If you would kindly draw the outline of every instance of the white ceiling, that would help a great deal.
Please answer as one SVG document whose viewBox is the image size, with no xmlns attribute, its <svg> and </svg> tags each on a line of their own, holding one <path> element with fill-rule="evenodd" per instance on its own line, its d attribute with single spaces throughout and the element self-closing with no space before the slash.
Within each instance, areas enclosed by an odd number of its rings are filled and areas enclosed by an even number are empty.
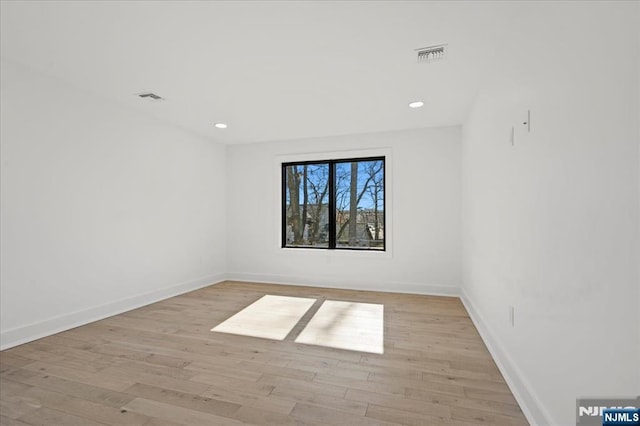
<svg viewBox="0 0 640 426">
<path fill-rule="evenodd" d="M 353 2 L 179 2 L 71 1 L 63 2 L 2 2 L 1 58 L 36 69 L 98 95 L 124 103 L 189 130 L 224 143 L 254 142 L 461 124 L 482 79 L 494 69 L 503 24 L 509 21 L 511 6 L 506 3 L 389 1 Z M 443 61 L 418 65 L 414 49 L 447 42 L 449 55 Z M 163 102 L 147 102 L 133 94 L 151 90 L 167 99 Z M 413 110 L 406 105 L 413 100 L 424 100 L 425 107 Z M 215 129 L 214 122 L 228 123 L 229 129 Z"/>
</svg>

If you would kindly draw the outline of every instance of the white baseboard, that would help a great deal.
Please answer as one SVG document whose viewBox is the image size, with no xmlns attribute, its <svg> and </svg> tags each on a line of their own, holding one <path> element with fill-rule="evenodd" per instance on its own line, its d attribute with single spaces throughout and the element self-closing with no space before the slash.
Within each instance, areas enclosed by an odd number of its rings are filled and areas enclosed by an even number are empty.
<svg viewBox="0 0 640 426">
<path fill-rule="evenodd" d="M 0 332 L 0 350 L 6 349 L 77 327 L 134 309 L 181 294 L 221 282 L 227 279 L 225 274 L 217 274 L 203 277 L 143 294 L 118 300 L 101 305 L 48 319 L 17 328 L 7 330 Z"/>
<path fill-rule="evenodd" d="M 379 281 L 364 280 L 360 281 L 356 280 L 345 280 L 321 277 L 317 278 L 311 278 L 308 276 L 299 276 L 268 274 L 241 273 L 227 273 L 227 280 L 234 281 L 262 283 L 320 287 L 341 289 L 415 294 L 459 297 L 460 294 L 459 287 L 405 282 Z"/>
<path fill-rule="evenodd" d="M 239 273 L 228 273 L 208 276 L 143 294 L 123 299 L 20 327 L 0 332 L 0 350 L 3 350 L 131 310 L 165 299 L 227 280 L 236 281 L 322 287 L 344 289 L 459 297 L 515 397 L 531 425 L 552 425 L 551 417 L 516 365 L 495 336 L 487 326 L 481 314 L 465 292 L 458 287 L 402 282 L 345 280 L 269 274 Z"/>
<path fill-rule="evenodd" d="M 462 288 L 460 298 L 479 333 L 518 403 L 530 424 L 536 426 L 544 426 L 560 424 L 551 420 L 551 416 L 545 408 L 531 386 L 509 354 L 504 349 L 504 345 L 501 344 L 495 334 L 491 331 L 479 310 L 476 307 Z"/>
</svg>

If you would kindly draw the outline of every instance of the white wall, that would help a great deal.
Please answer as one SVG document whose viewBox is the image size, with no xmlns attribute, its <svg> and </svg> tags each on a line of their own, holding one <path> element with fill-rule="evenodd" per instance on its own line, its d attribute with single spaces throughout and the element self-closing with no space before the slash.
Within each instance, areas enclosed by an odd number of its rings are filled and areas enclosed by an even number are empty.
<svg viewBox="0 0 640 426">
<path fill-rule="evenodd" d="M 638 146 L 638 2 L 518 3 L 517 8 L 505 4 L 505 13 L 512 13 L 513 28 L 505 28 L 504 45 L 497 47 L 496 58 L 510 58 L 481 92 L 463 129 L 463 298 L 485 338 L 508 377 L 531 421 L 538 424 L 561 425 L 575 424 L 575 398 L 583 396 L 606 396 L 637 395 L 640 391 L 638 376 L 640 357 L 638 302 L 639 217 Z M 510 45 L 509 30 L 537 34 L 527 44 Z M 509 325 L 509 306 L 515 306 L 515 328 Z M 531 133 L 522 123 L 531 109 Z M 512 124 L 515 128 L 515 146 L 509 144 Z"/>
<path fill-rule="evenodd" d="M 225 250 L 226 191 L 225 148 L 84 92 L 10 64 L 3 59 L 1 73 L 1 147 L 2 151 L 1 200 L 1 344 L 2 348 L 125 310 L 223 279 L 226 265 Z"/>
<path fill-rule="evenodd" d="M 228 266 L 229 278 L 248 280 L 403 292 L 457 294 L 460 282 L 460 129 L 456 127 L 428 129 L 233 146 L 228 146 Z M 319 158 L 348 158 L 366 149 L 385 150 L 391 153 L 387 160 L 387 203 L 388 209 L 387 232 L 392 239 L 390 253 L 362 253 L 280 248 L 280 162 L 308 158 L 309 153 L 320 153 Z"/>
</svg>

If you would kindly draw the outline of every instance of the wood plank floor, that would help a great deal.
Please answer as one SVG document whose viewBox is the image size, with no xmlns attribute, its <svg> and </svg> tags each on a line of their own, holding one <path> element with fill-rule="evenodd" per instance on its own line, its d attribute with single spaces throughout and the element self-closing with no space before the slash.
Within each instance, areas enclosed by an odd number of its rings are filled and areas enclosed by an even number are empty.
<svg viewBox="0 0 640 426">
<path fill-rule="evenodd" d="M 225 282 L 0 352 L 0 425 L 225 425 L 229 424 L 318 425 L 527 425 L 526 420 L 458 298 L 453 298 L 230 282 Z M 384 304 L 384 354 L 374 354 L 307 345 L 293 342 L 324 299 Z M 314 298 L 318 300 L 283 341 L 211 332 L 212 328 L 266 294 Z"/>
</svg>

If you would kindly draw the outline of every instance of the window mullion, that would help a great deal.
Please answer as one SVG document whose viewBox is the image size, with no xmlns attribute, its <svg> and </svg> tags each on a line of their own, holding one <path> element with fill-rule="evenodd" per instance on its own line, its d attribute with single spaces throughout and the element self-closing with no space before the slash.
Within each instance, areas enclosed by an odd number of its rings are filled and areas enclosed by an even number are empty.
<svg viewBox="0 0 640 426">
<path fill-rule="evenodd" d="M 336 222 L 335 199 L 336 195 L 335 180 L 335 169 L 336 165 L 335 162 L 329 162 L 329 183 L 328 181 L 329 188 L 328 213 L 329 235 L 329 239 L 328 243 L 329 249 L 336 249 Z"/>
</svg>

